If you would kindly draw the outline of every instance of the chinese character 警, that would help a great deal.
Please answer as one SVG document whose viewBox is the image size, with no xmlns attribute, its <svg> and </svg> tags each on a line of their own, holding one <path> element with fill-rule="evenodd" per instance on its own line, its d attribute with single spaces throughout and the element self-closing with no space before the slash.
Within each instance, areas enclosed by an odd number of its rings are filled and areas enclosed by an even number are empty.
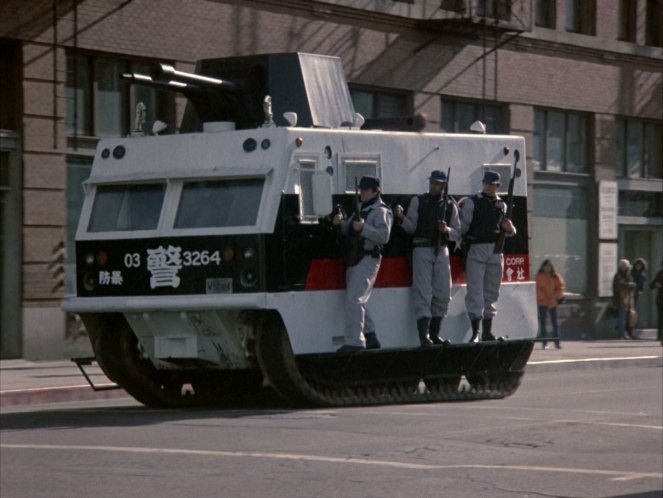
<svg viewBox="0 0 663 498">
<path fill-rule="evenodd" d="M 160 246 L 155 249 L 147 249 L 147 269 L 151 272 L 150 287 L 153 289 L 157 287 L 165 287 L 170 286 L 174 288 L 178 287 L 180 283 L 180 279 L 177 275 L 178 271 L 182 268 L 181 253 L 181 247 L 174 247 L 170 245 L 166 248 Z"/>
</svg>

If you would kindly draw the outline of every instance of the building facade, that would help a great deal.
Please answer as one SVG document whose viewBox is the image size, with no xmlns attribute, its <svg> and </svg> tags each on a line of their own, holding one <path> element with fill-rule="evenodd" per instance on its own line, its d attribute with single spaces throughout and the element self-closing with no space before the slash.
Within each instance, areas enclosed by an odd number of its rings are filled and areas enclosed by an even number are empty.
<svg viewBox="0 0 663 498">
<path fill-rule="evenodd" d="M 341 56 L 357 110 L 367 117 L 390 118 L 427 114 L 426 131 L 466 132 L 473 121 L 481 118 L 489 132 L 518 134 L 526 137 L 530 187 L 532 275 L 544 259 L 551 259 L 568 284 L 569 299 L 562 309 L 562 328 L 567 337 L 616 337 L 605 314 L 618 259 L 642 257 L 648 261 L 650 279 L 663 258 L 663 0 L 364 0 L 273 1 L 171 0 L 1 0 L 0 63 L 5 80 L 0 93 L 0 341 L 2 358 L 51 359 L 66 356 L 66 345 L 83 332 L 74 316 L 66 316 L 59 308 L 60 299 L 73 289 L 73 242 L 77 219 L 97 139 L 132 132 L 137 102 L 146 104 L 146 126 L 159 119 L 169 125 L 165 133 L 176 133 L 185 105 L 180 97 L 121 84 L 122 72 L 147 72 L 155 61 L 171 64 L 182 71 L 193 71 L 197 59 L 262 53 L 299 51 Z M 655 326 L 654 295 L 647 290 L 640 301 L 641 327 Z"/>
</svg>

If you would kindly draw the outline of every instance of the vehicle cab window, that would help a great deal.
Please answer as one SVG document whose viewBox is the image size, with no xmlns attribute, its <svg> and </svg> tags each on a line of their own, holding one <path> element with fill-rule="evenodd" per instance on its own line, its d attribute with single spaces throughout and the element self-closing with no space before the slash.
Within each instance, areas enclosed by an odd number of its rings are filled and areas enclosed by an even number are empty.
<svg viewBox="0 0 663 498">
<path fill-rule="evenodd" d="M 165 185 L 158 183 L 153 184 L 109 185 L 97 187 L 96 193 L 88 228 L 89 232 L 135 231 L 156 229 L 158 224 L 165 193 Z"/>
<path fill-rule="evenodd" d="M 263 178 L 250 179 L 227 180 L 213 181 L 194 181 L 184 183 L 177 211 L 175 222 L 175 228 L 197 228 L 251 226 L 256 224 L 264 182 Z"/>
</svg>

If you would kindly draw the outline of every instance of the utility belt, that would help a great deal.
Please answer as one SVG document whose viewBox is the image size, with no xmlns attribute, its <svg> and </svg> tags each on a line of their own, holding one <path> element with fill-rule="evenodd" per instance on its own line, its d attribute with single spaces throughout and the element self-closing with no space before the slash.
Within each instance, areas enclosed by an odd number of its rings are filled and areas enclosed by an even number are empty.
<svg viewBox="0 0 663 498">
<path fill-rule="evenodd" d="M 380 245 L 376 245 L 372 249 L 366 250 L 368 249 L 362 249 L 363 256 L 364 255 L 369 256 L 375 259 L 379 259 L 382 256 L 383 252 L 383 247 Z"/>
<path fill-rule="evenodd" d="M 354 266 L 359 263 L 364 256 L 369 256 L 375 259 L 379 259 L 383 252 L 383 246 L 379 245 L 375 246 L 371 249 L 365 249 L 362 244 L 356 251 L 352 252 L 352 246 L 346 246 L 344 253 L 343 260 L 346 266 Z"/>
<path fill-rule="evenodd" d="M 494 243 L 498 241 L 499 235 L 495 235 L 494 237 L 490 236 L 492 237 L 472 238 L 466 237 L 466 241 L 468 245 L 477 244 Z"/>
<path fill-rule="evenodd" d="M 412 243 L 413 248 L 431 248 L 436 247 L 436 245 L 434 241 L 427 239 L 420 239 L 422 240 L 413 241 L 413 245 Z"/>
</svg>

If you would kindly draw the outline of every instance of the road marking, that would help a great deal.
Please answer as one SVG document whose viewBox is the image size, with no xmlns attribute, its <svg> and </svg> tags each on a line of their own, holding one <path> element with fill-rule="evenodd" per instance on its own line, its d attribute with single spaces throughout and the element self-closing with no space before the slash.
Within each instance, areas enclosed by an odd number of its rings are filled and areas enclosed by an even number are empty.
<svg viewBox="0 0 663 498">
<path fill-rule="evenodd" d="M 590 358 L 572 359 L 554 360 L 532 361 L 527 361 L 527 366 L 532 365 L 555 364 L 573 363 L 590 362 L 599 362 L 606 361 L 627 360 L 654 359 L 661 358 L 661 356 L 654 355 L 652 356 L 643 356 L 621 357 L 599 358 Z"/>
<path fill-rule="evenodd" d="M 604 476 L 616 481 L 623 481 L 647 478 L 660 479 L 662 474 L 657 473 L 571 468 L 518 465 L 485 465 L 479 464 L 435 465 L 345 457 L 330 457 L 301 454 L 233 451 L 177 449 L 165 448 L 102 446 L 70 445 L 4 444 L 0 444 L 0 448 L 9 449 L 58 450 L 128 453 L 145 454 L 163 454 L 228 457 L 243 458 L 257 458 L 317 462 L 337 464 L 355 464 L 417 470 L 487 469 L 494 470 L 500 470 L 531 471 Z"/>
<path fill-rule="evenodd" d="M 659 431 L 663 430 L 663 426 L 643 425 L 638 424 L 616 423 L 611 422 L 589 421 L 565 420 L 561 421 L 562 422 L 575 423 L 579 424 L 600 425 L 612 426 L 632 428 L 650 429 L 659 430 Z"/>
</svg>

